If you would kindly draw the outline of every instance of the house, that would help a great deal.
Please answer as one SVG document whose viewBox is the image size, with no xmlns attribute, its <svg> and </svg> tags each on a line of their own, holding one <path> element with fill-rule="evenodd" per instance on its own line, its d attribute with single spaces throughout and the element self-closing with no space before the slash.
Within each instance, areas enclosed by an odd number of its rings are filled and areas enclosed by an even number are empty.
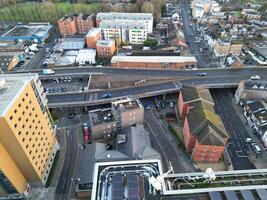
<svg viewBox="0 0 267 200">
<path fill-rule="evenodd" d="M 194 161 L 218 162 L 221 157 L 223 153 L 229 137 L 222 122 L 220 117 L 215 113 L 214 108 L 214 103 L 210 93 L 208 89 L 201 88 L 197 88 L 192 86 L 183 86 L 180 93 L 178 104 L 178 106 L 180 117 L 184 121 L 183 132 L 184 137 L 185 145 L 187 152 L 192 153 L 192 157 Z"/>
</svg>

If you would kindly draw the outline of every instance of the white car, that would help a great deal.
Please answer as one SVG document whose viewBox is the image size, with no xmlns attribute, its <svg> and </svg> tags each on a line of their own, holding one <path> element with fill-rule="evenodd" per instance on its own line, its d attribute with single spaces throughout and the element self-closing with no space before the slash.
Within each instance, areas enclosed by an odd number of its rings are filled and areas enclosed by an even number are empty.
<svg viewBox="0 0 267 200">
<path fill-rule="evenodd" d="M 248 138 L 250 137 L 246 138 L 245 137 L 245 142 L 248 143 L 252 143 L 253 142 L 252 138 Z"/>
<path fill-rule="evenodd" d="M 258 75 L 254 75 L 249 78 L 252 80 L 258 80 L 262 78 Z"/>
<path fill-rule="evenodd" d="M 255 152 L 257 153 L 261 153 L 261 149 L 259 145 L 255 143 L 252 143 L 252 147 Z"/>
</svg>

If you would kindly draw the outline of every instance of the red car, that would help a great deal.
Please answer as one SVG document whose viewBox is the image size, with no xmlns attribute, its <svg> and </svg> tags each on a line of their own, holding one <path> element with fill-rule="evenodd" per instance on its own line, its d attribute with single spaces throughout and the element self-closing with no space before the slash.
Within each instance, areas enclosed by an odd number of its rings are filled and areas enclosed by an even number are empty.
<svg viewBox="0 0 267 200">
<path fill-rule="evenodd" d="M 84 139 L 86 144 L 88 144 L 90 140 L 90 134 L 89 129 L 87 125 L 87 123 L 85 123 L 84 126 Z"/>
</svg>

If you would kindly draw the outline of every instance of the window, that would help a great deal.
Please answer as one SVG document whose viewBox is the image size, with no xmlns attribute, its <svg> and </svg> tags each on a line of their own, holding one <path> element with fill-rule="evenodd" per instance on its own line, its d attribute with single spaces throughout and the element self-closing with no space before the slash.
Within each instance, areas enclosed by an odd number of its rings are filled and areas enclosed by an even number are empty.
<svg viewBox="0 0 267 200">
<path fill-rule="evenodd" d="M 19 116 L 18 121 L 21 121 L 21 117 L 20 118 Z"/>
<path fill-rule="evenodd" d="M 38 115 L 36 113 L 35 117 L 36 119 Z"/>
<path fill-rule="evenodd" d="M 33 130 L 32 135 L 35 135 L 35 132 Z"/>
<path fill-rule="evenodd" d="M 28 122 L 28 118 L 27 117 L 26 122 Z"/>
<path fill-rule="evenodd" d="M 29 138 L 29 141 L 33 140 L 31 139 L 33 138 Z"/>
<path fill-rule="evenodd" d="M 26 106 L 26 110 L 27 109 L 30 107 Z"/>
<path fill-rule="evenodd" d="M 14 128 L 17 128 L 17 124 L 14 124 Z"/>
<path fill-rule="evenodd" d="M 25 111 L 23 111 L 22 114 L 23 116 L 25 113 Z"/>
<path fill-rule="evenodd" d="M 22 99 L 23 103 L 25 100 L 23 97 Z"/>
<path fill-rule="evenodd" d="M 30 104 L 33 102 L 30 100 L 29 103 Z"/>
<path fill-rule="evenodd" d="M 9 119 L 12 120 L 13 118 L 13 116 L 10 116 Z"/>
<path fill-rule="evenodd" d="M 28 95 L 28 93 L 26 93 L 26 98 Z"/>
<path fill-rule="evenodd" d="M 30 129 L 33 127 L 30 125 L 29 128 Z"/>
<path fill-rule="evenodd" d="M 21 107 L 21 104 L 19 102 L 18 107 Z"/>
<path fill-rule="evenodd" d="M 25 128 L 25 125 L 23 123 L 22 128 Z"/>
<path fill-rule="evenodd" d="M 28 144 L 27 143 L 26 148 L 28 148 Z"/>
<path fill-rule="evenodd" d="M 32 146 L 34 149 L 35 145 L 35 144 L 33 144 Z"/>
<path fill-rule="evenodd" d="M 36 109 L 32 108 L 32 112 L 33 111 Z"/>
<path fill-rule="evenodd" d="M 28 135 L 28 131 L 27 130 L 26 135 Z"/>
<path fill-rule="evenodd" d="M 20 132 L 19 130 L 18 135 L 21 135 L 21 131 Z"/>
<path fill-rule="evenodd" d="M 30 154 L 33 152 L 30 150 L 29 153 Z"/>
<path fill-rule="evenodd" d="M 35 156 L 33 156 L 32 158 L 34 161 L 35 157 Z"/>
<path fill-rule="evenodd" d="M 17 113 L 17 109 L 16 110 L 15 108 L 14 113 Z"/>
</svg>

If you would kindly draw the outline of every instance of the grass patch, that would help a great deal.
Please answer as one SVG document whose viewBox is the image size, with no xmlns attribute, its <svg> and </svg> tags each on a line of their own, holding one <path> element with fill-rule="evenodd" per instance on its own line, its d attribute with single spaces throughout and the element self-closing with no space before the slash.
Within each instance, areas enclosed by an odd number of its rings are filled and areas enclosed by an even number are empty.
<svg viewBox="0 0 267 200">
<path fill-rule="evenodd" d="M 241 11 L 235 11 L 233 12 L 234 16 L 240 18 L 241 16 Z"/>
<path fill-rule="evenodd" d="M 59 151 L 61 150 L 57 151 L 55 156 L 54 161 L 51 168 L 47 181 L 45 185 L 45 187 L 49 187 L 51 184 L 52 179 L 54 175 L 54 173 L 55 167 L 58 161 L 59 155 Z"/>
<path fill-rule="evenodd" d="M 85 14 L 97 13 L 96 12 L 100 11 L 101 7 L 99 3 L 93 3 L 87 4 L 83 3 L 71 4 L 67 2 L 63 3 L 54 3 L 46 1 L 47 2 L 25 2 L 11 5 L 7 7 L 0 9 L 0 20 L 6 22 L 12 21 L 19 22 L 48 22 L 55 23 L 60 17 L 77 13 L 82 12 Z"/>
<path fill-rule="evenodd" d="M 182 134 L 177 133 L 175 129 L 172 125 L 169 124 L 168 126 L 168 130 L 172 133 L 177 140 L 183 150 L 186 150 L 185 147 L 183 139 L 183 137 L 181 137 Z"/>
</svg>

